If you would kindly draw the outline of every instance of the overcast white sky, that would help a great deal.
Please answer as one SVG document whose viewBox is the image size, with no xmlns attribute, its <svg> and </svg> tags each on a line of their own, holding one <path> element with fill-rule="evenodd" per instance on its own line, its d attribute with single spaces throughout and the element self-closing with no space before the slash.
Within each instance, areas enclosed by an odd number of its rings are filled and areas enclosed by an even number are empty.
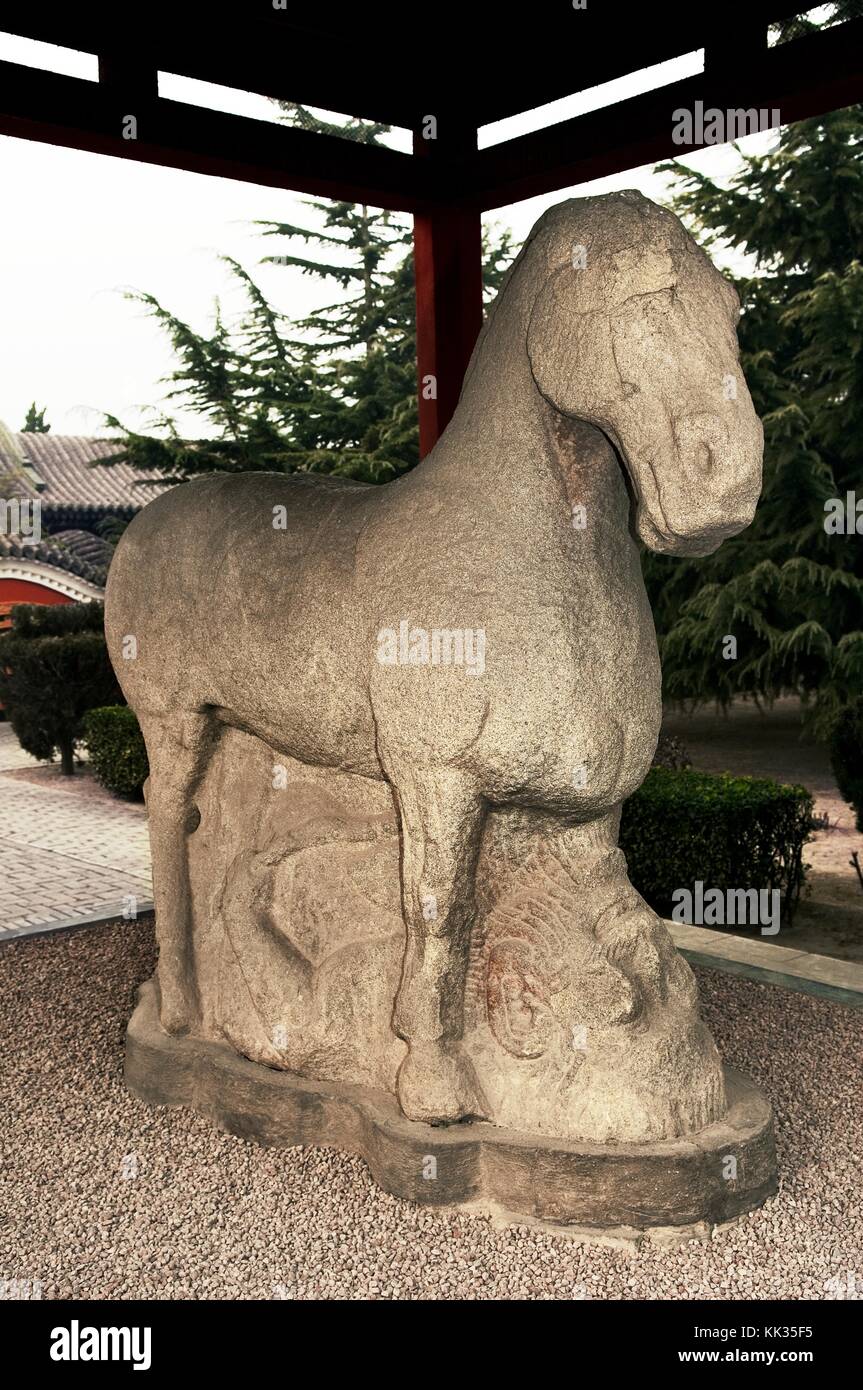
<svg viewBox="0 0 863 1390">
<path fill-rule="evenodd" d="M 0 420 L 19 430 L 32 399 L 45 406 L 53 433 L 104 434 L 103 412 L 112 412 L 133 428 L 147 427 L 146 406 L 161 404 L 173 359 L 168 340 L 141 308 L 122 297 L 126 287 L 151 292 L 163 305 L 201 330 L 209 326 L 217 296 L 228 316 L 241 306 L 219 254 L 228 254 L 243 263 L 278 310 L 299 318 L 322 302 L 321 284 L 290 267 L 259 266 L 260 256 L 284 249 L 251 225 L 258 218 L 306 224 L 314 217 L 299 196 L 283 191 L 0 136 L 0 185 L 4 210 L 0 225 Z M 580 112 L 700 70 L 700 54 L 662 65 L 654 74 L 621 79 L 607 92 L 597 90 L 485 130 L 480 143 L 489 143 Z M 520 243 L 544 208 L 569 196 L 634 187 L 661 201 L 668 185 L 649 166 L 491 212 L 487 220 L 512 229 Z M 0 34 L 0 58 L 94 77 L 95 59 Z M 717 146 L 687 158 L 687 163 L 723 180 L 732 174 L 739 160 L 730 146 Z M 160 93 L 178 100 L 201 100 L 205 85 L 177 78 L 161 78 Z M 262 98 L 239 93 L 231 99 L 231 110 L 272 119 L 272 106 Z M 176 413 L 182 427 L 191 437 L 204 432 L 200 419 Z M 763 149 L 772 137 L 768 133 L 742 141 L 743 149 Z M 409 148 L 408 132 L 394 132 L 393 145 Z"/>
</svg>

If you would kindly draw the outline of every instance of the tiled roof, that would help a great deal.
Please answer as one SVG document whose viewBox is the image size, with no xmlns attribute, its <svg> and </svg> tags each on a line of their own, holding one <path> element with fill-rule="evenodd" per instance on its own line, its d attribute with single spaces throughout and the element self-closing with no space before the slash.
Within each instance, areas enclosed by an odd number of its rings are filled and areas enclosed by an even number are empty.
<svg viewBox="0 0 863 1390">
<path fill-rule="evenodd" d="M 91 468 L 92 461 L 120 452 L 120 440 L 35 433 L 11 433 L 0 428 L 0 477 L 5 476 L 5 495 L 40 498 L 44 508 L 67 504 L 105 509 L 142 507 L 164 489 L 161 485 L 140 483 L 142 475 L 129 464 L 119 463 L 111 467 Z"/>
<path fill-rule="evenodd" d="M 112 552 L 111 544 L 99 537 L 82 530 L 68 530 L 45 536 L 37 543 L 21 537 L 0 534 L 0 559 L 17 559 L 43 563 L 76 575 L 98 587 L 104 587 Z"/>
</svg>

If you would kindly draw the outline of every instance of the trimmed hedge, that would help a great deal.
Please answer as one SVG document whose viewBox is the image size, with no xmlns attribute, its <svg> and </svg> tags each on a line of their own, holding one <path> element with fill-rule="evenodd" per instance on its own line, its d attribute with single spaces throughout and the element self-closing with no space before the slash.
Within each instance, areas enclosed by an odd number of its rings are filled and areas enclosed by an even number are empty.
<svg viewBox="0 0 863 1390">
<path fill-rule="evenodd" d="M 84 721 L 84 739 L 89 755 L 90 764 L 98 781 L 108 789 L 119 796 L 140 798 L 143 793 L 143 784 L 148 775 L 148 762 L 144 739 L 134 713 L 128 706 L 110 706 L 89 710 Z"/>
<path fill-rule="evenodd" d="M 103 631 L 103 608 L 101 602 L 48 605 L 14 605 L 11 630 L 0 637 L 0 697 L 21 747 L 39 760 L 50 760 L 59 750 L 63 774 L 73 775 L 75 746 L 82 736 L 84 716 L 88 710 L 123 699 L 109 659 Z"/>
<path fill-rule="evenodd" d="M 780 889 L 783 923 L 789 926 L 806 874 L 801 853 L 812 832 L 813 796 L 802 786 L 781 785 L 771 780 L 653 767 L 637 792 L 623 806 L 619 843 L 626 856 L 631 882 L 656 912 L 670 917 L 675 889 L 691 888 L 699 879 L 706 889 Z"/>
<path fill-rule="evenodd" d="M 54 604 L 15 604 L 12 613 L 12 631 L 16 638 L 37 639 L 44 637 L 62 637 L 87 632 L 104 635 L 104 608 L 100 602 L 81 602 Z"/>
</svg>

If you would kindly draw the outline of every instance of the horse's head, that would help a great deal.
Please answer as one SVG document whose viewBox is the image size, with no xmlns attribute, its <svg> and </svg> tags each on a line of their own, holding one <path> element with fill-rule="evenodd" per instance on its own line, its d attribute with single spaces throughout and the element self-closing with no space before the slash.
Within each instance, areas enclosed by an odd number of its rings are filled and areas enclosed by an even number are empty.
<svg viewBox="0 0 863 1390">
<path fill-rule="evenodd" d="M 520 258 L 531 285 L 527 350 L 536 387 L 558 412 L 590 422 L 604 432 L 624 462 L 635 494 L 635 527 L 640 538 L 655 552 L 706 555 L 751 522 L 761 487 L 762 430 L 740 368 L 735 328 L 739 314 L 738 296 L 673 215 L 633 191 L 602 197 L 572 200 L 550 210 L 537 224 Z"/>
</svg>

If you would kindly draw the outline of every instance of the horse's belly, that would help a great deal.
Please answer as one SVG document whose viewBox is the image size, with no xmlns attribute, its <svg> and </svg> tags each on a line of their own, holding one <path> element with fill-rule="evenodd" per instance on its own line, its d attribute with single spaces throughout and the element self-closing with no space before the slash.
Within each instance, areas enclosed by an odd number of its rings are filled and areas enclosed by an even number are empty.
<svg viewBox="0 0 863 1390">
<path fill-rule="evenodd" d="M 217 697 L 213 702 L 218 720 L 256 736 L 275 751 L 311 765 L 336 768 L 374 778 L 381 775 L 376 752 L 374 728 L 366 692 L 357 680 L 334 680 L 331 675 L 318 677 L 315 669 L 285 658 L 276 666 L 275 681 L 261 681 L 250 691 L 244 682 L 222 677 L 218 682 Z"/>
</svg>

